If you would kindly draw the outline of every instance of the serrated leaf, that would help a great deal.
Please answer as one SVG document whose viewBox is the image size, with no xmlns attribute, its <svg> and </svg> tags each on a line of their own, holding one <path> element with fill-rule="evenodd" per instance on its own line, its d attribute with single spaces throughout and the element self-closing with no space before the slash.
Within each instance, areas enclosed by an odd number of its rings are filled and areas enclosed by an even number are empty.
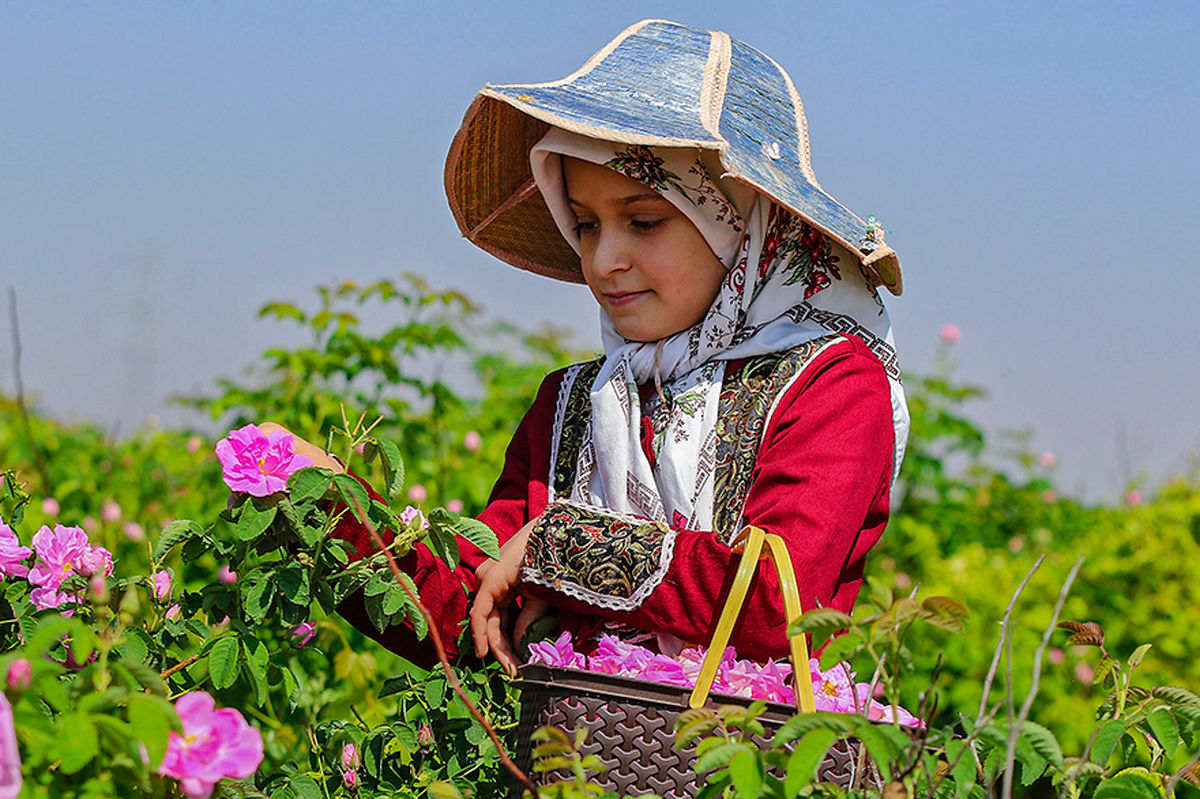
<svg viewBox="0 0 1200 799">
<path fill-rule="evenodd" d="M 347 474 L 338 474 L 333 477 L 334 484 L 344 503 L 357 520 L 364 523 L 368 522 L 368 513 L 370 505 L 370 498 L 365 488 L 355 479 Z"/>
<path fill-rule="evenodd" d="M 242 596 L 243 608 L 248 616 L 256 623 L 263 623 L 273 604 L 277 591 L 275 576 L 264 575 L 259 578 L 252 580 L 248 578 L 242 588 Z"/>
<path fill-rule="evenodd" d="M 279 572 L 277 577 L 279 589 L 287 599 L 296 604 L 308 605 L 310 598 L 310 570 L 302 564 L 294 563 L 289 565 Z"/>
<path fill-rule="evenodd" d="M 1063 764 L 1063 758 L 1060 745 L 1053 733 L 1041 724 L 1026 720 L 1022 726 L 1021 735 L 1039 755 L 1057 768 L 1061 768 Z"/>
<path fill-rule="evenodd" d="M 829 640 L 820 654 L 820 666 L 822 671 L 828 671 L 844 661 L 850 660 L 865 643 L 863 639 L 852 630 Z"/>
<path fill-rule="evenodd" d="M 684 749 L 694 741 L 713 731 L 718 725 L 718 720 L 708 708 L 701 708 L 687 711 L 676 720 L 676 748 Z"/>
<path fill-rule="evenodd" d="M 441 706 L 444 698 L 446 687 L 446 681 L 441 678 L 434 678 L 427 681 L 424 686 L 423 693 L 427 706 L 431 708 L 437 708 Z"/>
<path fill-rule="evenodd" d="M 287 484 L 290 499 L 292 503 L 299 503 L 308 500 L 321 498 L 328 490 L 332 483 L 332 474 L 329 470 L 316 467 L 306 467 L 297 471 L 288 479 Z"/>
<path fill-rule="evenodd" d="M 966 741 L 959 739 L 953 739 L 946 742 L 946 758 L 950 769 L 950 773 L 956 786 L 955 794 L 961 796 L 963 792 L 960 788 L 973 784 L 976 777 L 976 771 L 975 760 Z"/>
<path fill-rule="evenodd" d="M 941 596 L 933 596 L 927 598 L 921 603 L 919 617 L 930 625 L 956 633 L 963 630 L 963 623 L 969 616 L 969 612 L 965 605 L 949 597 Z"/>
<path fill-rule="evenodd" d="M 1156 785 L 1149 780 L 1135 773 L 1120 773 L 1112 778 L 1101 782 L 1092 795 L 1093 799 L 1161 799 L 1162 794 Z"/>
<path fill-rule="evenodd" d="M 1110 655 L 1104 655 L 1094 671 L 1092 681 L 1094 685 L 1103 685 L 1104 680 L 1113 670 L 1118 662 Z"/>
<path fill-rule="evenodd" d="M 1152 694 L 1154 697 L 1173 705 L 1184 705 L 1200 707 L 1200 696 L 1193 692 L 1183 687 L 1167 685 L 1169 686 L 1160 686 L 1153 689 Z"/>
<path fill-rule="evenodd" d="M 806 612 L 799 618 L 789 624 L 787 632 L 789 636 L 806 633 L 832 633 L 850 627 L 853 622 L 852 618 L 847 614 L 832 608 L 817 608 Z"/>
<path fill-rule="evenodd" d="M 228 635 L 215 640 L 207 657 L 210 678 L 214 686 L 219 689 L 227 688 L 235 682 L 239 665 L 240 647 L 238 639 L 232 635 Z"/>
<path fill-rule="evenodd" d="M 811 713 L 793 716 L 781 725 L 772 742 L 772 748 L 779 748 L 815 730 L 825 729 L 840 735 L 852 733 L 858 726 L 859 722 L 854 716 L 823 711 L 818 711 Z"/>
<path fill-rule="evenodd" d="M 1114 719 L 1103 724 L 1097 731 L 1093 740 L 1090 759 L 1103 767 L 1110 758 L 1127 726 L 1127 722 L 1122 719 Z"/>
<path fill-rule="evenodd" d="M 256 638 L 246 636 L 242 638 L 244 659 L 243 668 L 254 690 L 256 703 L 260 705 L 265 701 L 268 688 L 269 651 L 266 645 Z"/>
<path fill-rule="evenodd" d="M 1078 645 L 1104 646 L 1104 631 L 1102 626 L 1095 622 L 1083 622 L 1064 620 L 1057 623 L 1056 628 L 1067 630 L 1073 633 L 1067 640 L 1067 644 Z"/>
<path fill-rule="evenodd" d="M 312 777 L 304 773 L 296 773 L 291 776 L 290 783 L 298 799 L 323 799 L 324 795 L 321 788 Z"/>
<path fill-rule="evenodd" d="M 731 781 L 739 796 L 751 798 L 759 796 L 764 777 L 758 751 L 744 748 L 731 756 L 728 767 Z"/>
<path fill-rule="evenodd" d="M 1178 747 L 1180 742 L 1180 733 L 1174 718 L 1168 708 L 1159 706 L 1147 713 L 1147 721 L 1155 737 L 1165 752 L 1166 756 L 1170 758 Z"/>
<path fill-rule="evenodd" d="M 447 781 L 435 781 L 429 785 L 427 790 L 431 799 L 463 799 L 461 792 L 451 783 Z"/>
<path fill-rule="evenodd" d="M 816 777 L 817 771 L 830 747 L 838 738 L 837 733 L 827 729 L 817 729 L 809 732 L 797 742 L 793 751 L 788 759 L 784 787 L 785 796 L 794 796 L 805 786 L 811 783 Z"/>
<path fill-rule="evenodd" d="M 694 771 L 698 774 L 729 765 L 731 759 L 738 751 L 746 751 L 752 745 L 735 741 L 728 741 L 719 743 L 705 751 L 697 760 Z"/>
<path fill-rule="evenodd" d="M 196 522 L 189 520 L 174 520 L 163 529 L 156 542 L 151 559 L 156 562 L 161 561 L 173 547 L 189 539 L 203 534 L 203 528 Z"/>
<path fill-rule="evenodd" d="M 403 490 L 405 478 L 405 465 L 399 449 L 395 443 L 387 440 L 379 440 L 378 444 L 384 469 L 386 492 L 390 500 L 394 501 L 399 497 Z"/>
<path fill-rule="evenodd" d="M 428 623 L 418 607 L 409 597 L 408 592 L 404 592 L 404 598 L 409 620 L 419 641 L 423 640 L 428 632 Z M 419 592 L 411 577 L 406 572 L 400 572 L 400 581 L 406 585 L 413 595 L 419 596 Z"/>
<path fill-rule="evenodd" d="M 1144 643 L 1136 648 L 1128 660 L 1128 665 L 1131 670 L 1136 668 L 1142 663 L 1145 656 L 1154 645 L 1151 643 Z"/>
<path fill-rule="evenodd" d="M 58 733 L 57 750 L 60 757 L 59 769 L 65 774 L 72 774 L 80 770 L 95 758 L 99 750 L 99 743 L 97 729 L 91 718 L 82 713 L 72 712 L 61 715 Z"/>
<path fill-rule="evenodd" d="M 258 509 L 252 501 L 247 501 L 242 507 L 242 511 L 235 529 L 235 535 L 239 540 L 246 541 L 256 539 L 265 532 L 275 518 L 277 507 L 273 505 L 263 510 Z"/>
<path fill-rule="evenodd" d="M 140 742 L 145 746 L 150 767 L 153 771 L 161 764 L 165 756 L 170 730 L 179 727 L 178 716 L 170 702 L 161 697 L 144 694 L 132 694 L 128 701 L 128 718 L 133 731 Z"/>
<path fill-rule="evenodd" d="M 855 734 L 866 748 L 886 783 L 892 779 L 892 765 L 900 753 L 900 749 L 890 737 L 884 733 L 881 726 L 869 723 L 864 723 L 857 726 Z"/>
<path fill-rule="evenodd" d="M 451 531 L 440 524 L 431 523 L 425 537 L 431 549 L 437 557 L 444 561 L 451 570 L 456 569 L 460 561 L 460 555 L 457 540 Z"/>
<path fill-rule="evenodd" d="M 438 507 L 429 514 L 430 527 L 439 526 L 471 543 L 489 557 L 493 559 L 499 559 L 500 549 L 498 540 L 493 530 L 484 523 L 469 517 L 465 517 Z"/>
</svg>

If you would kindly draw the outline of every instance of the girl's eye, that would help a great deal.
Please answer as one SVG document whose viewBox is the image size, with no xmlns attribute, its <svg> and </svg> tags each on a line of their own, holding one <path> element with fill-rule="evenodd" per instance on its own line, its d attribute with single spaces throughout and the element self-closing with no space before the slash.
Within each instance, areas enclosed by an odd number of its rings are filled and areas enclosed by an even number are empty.
<svg viewBox="0 0 1200 799">
<path fill-rule="evenodd" d="M 640 231 L 647 231 L 655 229 L 664 223 L 666 219 L 643 220 L 639 219 L 635 219 L 630 222 L 632 227 Z"/>
<path fill-rule="evenodd" d="M 597 222 L 589 221 L 580 221 L 574 226 L 573 230 L 576 235 L 581 237 L 585 234 L 594 232 L 599 226 Z"/>
</svg>

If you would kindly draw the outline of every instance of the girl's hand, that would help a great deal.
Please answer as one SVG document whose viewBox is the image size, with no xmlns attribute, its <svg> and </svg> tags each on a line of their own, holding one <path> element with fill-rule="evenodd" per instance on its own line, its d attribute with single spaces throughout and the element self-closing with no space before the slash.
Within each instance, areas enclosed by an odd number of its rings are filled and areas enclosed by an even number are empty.
<svg viewBox="0 0 1200 799">
<path fill-rule="evenodd" d="M 264 422 L 257 425 L 266 434 L 281 430 L 292 435 L 294 450 L 297 454 L 305 455 L 311 458 L 314 466 L 330 469 L 335 473 L 345 473 L 345 467 L 321 448 L 300 437 L 278 424 L 270 422 Z"/>
<path fill-rule="evenodd" d="M 490 560 L 480 565 L 476 571 L 479 582 L 476 596 L 469 613 L 471 629 L 476 655 L 481 658 L 490 651 L 510 676 L 515 676 L 518 663 L 510 641 L 504 632 L 508 621 L 508 610 L 512 605 L 520 579 L 520 569 L 523 562 L 527 543 L 535 519 L 528 523 L 501 547 L 499 560 Z"/>
<path fill-rule="evenodd" d="M 512 640 L 514 647 L 519 650 L 524 651 L 522 644 L 529 626 L 537 620 L 554 612 L 554 606 L 545 600 L 523 594 L 520 612 L 514 625 Z"/>
</svg>

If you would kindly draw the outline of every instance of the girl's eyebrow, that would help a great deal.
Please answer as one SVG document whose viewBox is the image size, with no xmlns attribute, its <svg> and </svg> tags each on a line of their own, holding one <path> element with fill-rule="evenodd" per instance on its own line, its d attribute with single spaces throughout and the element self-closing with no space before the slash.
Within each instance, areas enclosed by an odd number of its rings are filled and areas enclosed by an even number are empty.
<svg viewBox="0 0 1200 799">
<path fill-rule="evenodd" d="M 655 192 L 648 192 L 616 199 L 611 203 L 615 205 L 628 205 L 645 200 L 658 200 L 667 201 L 665 197 Z M 588 204 L 575 200 L 568 195 L 567 200 L 569 204 L 586 208 Z"/>
</svg>

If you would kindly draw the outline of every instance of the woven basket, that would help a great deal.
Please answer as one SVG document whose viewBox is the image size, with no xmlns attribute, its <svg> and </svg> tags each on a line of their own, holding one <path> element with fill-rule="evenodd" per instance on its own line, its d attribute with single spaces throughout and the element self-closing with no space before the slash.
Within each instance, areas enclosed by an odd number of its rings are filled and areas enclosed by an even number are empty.
<svg viewBox="0 0 1200 799">
<path fill-rule="evenodd" d="M 615 676 L 539 665 L 521 667 L 521 695 L 519 743 L 515 758 L 518 766 L 539 786 L 570 778 L 564 771 L 533 772 L 531 733 L 541 726 L 552 725 L 570 734 L 582 728 L 589 730 L 580 754 L 597 756 L 608 769 L 591 778 L 605 789 L 624 796 L 650 792 L 668 799 L 694 798 L 703 784 L 694 771 L 696 756 L 694 743 L 681 751 L 674 746 L 676 718 L 688 707 L 689 689 Z M 817 780 L 849 788 L 853 781 L 858 757 L 858 745 L 842 739 L 833 746 L 818 771 Z M 756 741 L 764 748 L 780 725 L 797 711 L 792 706 L 769 702 L 767 711 L 759 718 L 767 731 L 767 739 Z M 712 704 L 749 704 L 746 698 L 712 694 Z M 521 785 L 514 785 L 513 798 L 522 796 Z"/>
<path fill-rule="evenodd" d="M 791 562 L 782 538 L 748 526 L 732 544 L 733 551 L 743 553 L 694 689 L 560 667 L 527 664 L 520 669 L 521 706 L 516 763 L 538 786 L 566 779 L 568 775 L 552 771 L 533 773 L 531 734 L 540 726 L 553 725 L 571 736 L 583 726 L 589 730 L 580 754 L 597 756 L 608 769 L 591 779 L 619 795 L 653 792 L 667 799 L 697 796 L 701 784 L 695 772 L 695 743 L 682 751 L 675 748 L 675 721 L 686 709 L 725 704 L 749 705 L 747 698 L 709 693 L 716 671 L 760 560 L 772 561 L 777 572 L 788 618 L 797 618 L 802 611 Z M 769 735 L 758 744 L 765 748 L 781 724 L 797 712 L 812 712 L 815 706 L 806 639 L 800 634 L 788 641 L 796 681 L 796 707 L 771 702 L 760 720 Z M 845 740 L 835 743 L 818 771 L 818 780 L 848 787 L 852 784 L 858 757 L 858 745 Z M 512 796 L 521 797 L 522 788 L 516 785 Z"/>
</svg>

